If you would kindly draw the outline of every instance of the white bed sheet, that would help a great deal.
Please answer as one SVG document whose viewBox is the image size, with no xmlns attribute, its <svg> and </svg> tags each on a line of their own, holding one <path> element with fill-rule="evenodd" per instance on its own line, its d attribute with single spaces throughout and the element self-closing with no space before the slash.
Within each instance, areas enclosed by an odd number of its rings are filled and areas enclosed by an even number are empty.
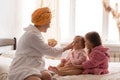
<svg viewBox="0 0 120 80">
<path fill-rule="evenodd" d="M 9 70 L 9 66 L 12 60 L 11 58 L 7 58 L 7 57 L 0 56 L 0 80 L 7 80 L 8 70 Z"/>
<path fill-rule="evenodd" d="M 58 80 L 120 80 L 120 62 L 110 62 L 109 65 L 109 69 L 110 73 L 109 74 L 101 75 L 87 75 L 89 74 L 85 75 L 80 75 L 66 76 L 61 76 L 55 75 L 54 77 Z M 12 58 L 4 57 L 5 56 L 0 56 L 0 80 L 7 80 L 7 75 L 9 68 L 9 66 L 12 60 Z M 59 60 L 57 60 L 45 59 L 46 63 L 46 70 L 48 66 L 50 65 L 57 66 L 55 65 L 59 64 Z"/>
<path fill-rule="evenodd" d="M 58 79 L 56 80 L 120 80 L 120 62 L 110 62 L 109 65 L 109 73 L 108 74 L 100 75 L 89 75 L 91 74 L 83 75 L 79 75 L 65 76 L 61 76 L 55 75 L 54 77 Z M 46 59 L 46 65 L 47 63 L 46 67 L 47 69 L 47 66 L 51 65 L 55 66 L 55 65 L 59 64 L 59 60 L 56 60 Z"/>
</svg>

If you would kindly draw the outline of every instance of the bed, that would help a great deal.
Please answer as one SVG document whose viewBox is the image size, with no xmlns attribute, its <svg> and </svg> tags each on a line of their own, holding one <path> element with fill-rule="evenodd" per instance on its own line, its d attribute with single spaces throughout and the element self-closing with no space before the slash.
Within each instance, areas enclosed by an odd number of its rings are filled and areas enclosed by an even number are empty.
<svg viewBox="0 0 120 80">
<path fill-rule="evenodd" d="M 55 75 L 54 77 L 58 79 L 56 80 L 120 80 L 120 63 L 116 62 L 117 63 L 111 62 L 109 64 L 109 69 L 110 73 L 109 74 L 101 75 L 89 75 L 91 74 L 83 75 L 79 75 L 65 76 L 61 76 Z"/>
<path fill-rule="evenodd" d="M 118 52 L 110 51 L 111 59 L 110 57 L 109 68 L 110 73 L 109 74 L 101 75 L 87 75 L 89 74 L 85 75 L 81 75 L 65 76 L 60 76 L 56 75 L 52 76 L 54 77 L 58 80 L 120 80 L 120 54 L 118 50 Z M 14 39 L 0 39 L 0 55 L 1 53 L 0 60 L 0 80 L 7 80 L 7 77 L 10 64 L 14 56 L 16 48 L 16 38 L 12 38 Z M 46 65 L 45 68 L 47 69 L 48 66 L 51 65 L 55 66 L 61 61 L 58 59 L 45 58 Z M 64 52 L 63 55 L 64 55 L 68 52 Z M 4 48 L 6 49 L 3 49 Z"/>
<path fill-rule="evenodd" d="M 12 38 L 1 38 L 0 41 L 0 80 L 7 80 L 7 78 L 9 67 L 10 64 L 14 55 L 16 48 L 16 38 L 14 37 L 15 38 L 10 39 Z"/>
</svg>

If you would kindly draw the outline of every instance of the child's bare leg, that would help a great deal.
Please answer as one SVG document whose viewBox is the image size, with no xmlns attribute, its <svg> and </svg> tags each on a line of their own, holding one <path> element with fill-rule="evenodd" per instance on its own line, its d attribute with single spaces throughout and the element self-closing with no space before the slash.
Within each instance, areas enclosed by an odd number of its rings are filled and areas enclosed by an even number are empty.
<svg viewBox="0 0 120 80">
<path fill-rule="evenodd" d="M 81 74 L 83 70 L 77 69 L 65 70 L 61 69 L 63 70 L 59 70 L 59 74 L 60 76 L 73 75 L 77 75 Z"/>
<path fill-rule="evenodd" d="M 49 65 L 48 70 L 49 70 L 54 72 L 58 74 L 58 69 L 56 67 L 50 66 Z"/>
<path fill-rule="evenodd" d="M 53 80 L 52 77 L 52 75 L 47 71 L 43 71 L 41 72 L 42 76 L 42 80 Z"/>
</svg>

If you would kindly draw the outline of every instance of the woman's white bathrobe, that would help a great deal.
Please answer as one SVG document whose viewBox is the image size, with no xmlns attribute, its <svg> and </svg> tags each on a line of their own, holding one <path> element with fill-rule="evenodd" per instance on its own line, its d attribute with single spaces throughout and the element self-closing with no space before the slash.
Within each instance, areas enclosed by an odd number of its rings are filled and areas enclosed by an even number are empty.
<svg viewBox="0 0 120 80">
<path fill-rule="evenodd" d="M 43 58 L 44 55 L 48 55 L 51 56 L 56 57 L 62 53 L 63 52 L 63 48 L 53 48 L 49 46 L 45 43 L 41 33 L 35 26 L 31 25 L 29 25 L 25 30 L 25 32 L 21 38 L 20 38 L 17 48 L 16 52 L 15 57 L 12 62 L 10 68 L 8 78 L 10 80 L 23 80 L 27 77 L 31 75 L 37 75 L 41 77 L 40 71 L 44 70 L 45 64 L 45 62 Z"/>
</svg>

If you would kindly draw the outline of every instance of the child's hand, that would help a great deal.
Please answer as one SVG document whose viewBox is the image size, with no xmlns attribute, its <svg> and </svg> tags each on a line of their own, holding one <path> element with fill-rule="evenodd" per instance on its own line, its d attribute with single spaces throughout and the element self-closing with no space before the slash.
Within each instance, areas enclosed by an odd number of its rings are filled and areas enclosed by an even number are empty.
<svg viewBox="0 0 120 80">
<path fill-rule="evenodd" d="M 65 63 L 66 61 L 66 59 L 61 59 L 61 63 Z"/>
<path fill-rule="evenodd" d="M 54 39 L 48 39 L 48 45 L 52 47 L 56 46 L 57 45 L 57 41 Z"/>
</svg>

